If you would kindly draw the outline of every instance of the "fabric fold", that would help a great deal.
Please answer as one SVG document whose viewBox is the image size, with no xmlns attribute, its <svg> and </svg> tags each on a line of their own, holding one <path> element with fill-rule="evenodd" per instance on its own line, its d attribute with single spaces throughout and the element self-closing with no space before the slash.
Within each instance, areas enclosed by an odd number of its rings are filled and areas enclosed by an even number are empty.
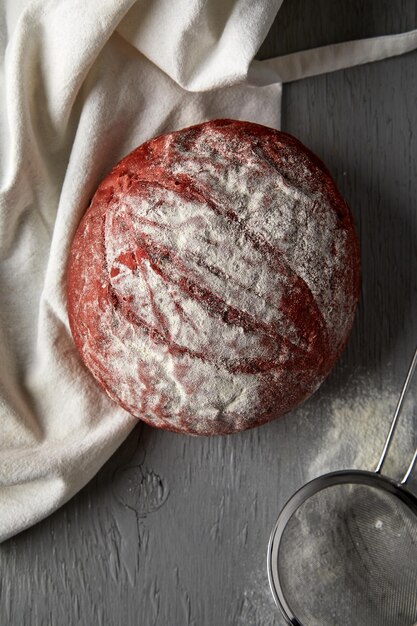
<svg viewBox="0 0 417 626">
<path fill-rule="evenodd" d="M 174 4 L 168 0 L 155 0 L 152 4 L 142 1 L 136 3 L 119 25 L 118 32 L 133 46 L 182 87 L 188 91 L 202 92 L 240 83 L 245 81 L 249 65 L 267 34 L 277 12 L 282 4 L 283 0 L 271 0 L 267 2 L 254 2 L 250 0 L 177 0 Z"/>
<path fill-rule="evenodd" d="M 262 72 L 265 83 L 279 81 L 285 83 L 299 80 L 317 75 L 336 71 L 354 66 L 382 60 L 391 57 L 410 52 L 417 48 L 417 29 L 407 32 L 396 34 L 363 39 L 339 43 L 293 53 L 272 59 L 261 61 L 253 61 L 250 72 L 254 71 L 258 73 Z"/>
</svg>

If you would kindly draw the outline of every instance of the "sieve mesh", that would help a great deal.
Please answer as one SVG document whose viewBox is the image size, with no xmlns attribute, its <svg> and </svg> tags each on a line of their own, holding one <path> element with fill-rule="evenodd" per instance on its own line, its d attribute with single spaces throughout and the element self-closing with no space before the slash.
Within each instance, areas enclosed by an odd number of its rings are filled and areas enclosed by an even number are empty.
<svg viewBox="0 0 417 626">
<path fill-rule="evenodd" d="M 318 491 L 305 500 L 290 517 L 281 536 L 277 554 L 277 570 L 283 595 L 300 622 L 305 626 L 414 626 L 417 622 L 417 526 L 415 513 L 395 494 L 365 484 L 334 484 Z"/>
</svg>

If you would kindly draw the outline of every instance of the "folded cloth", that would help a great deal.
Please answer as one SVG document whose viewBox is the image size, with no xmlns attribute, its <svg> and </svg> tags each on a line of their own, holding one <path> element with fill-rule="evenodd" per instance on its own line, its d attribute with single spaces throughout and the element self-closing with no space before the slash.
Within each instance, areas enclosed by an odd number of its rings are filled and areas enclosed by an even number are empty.
<svg viewBox="0 0 417 626">
<path fill-rule="evenodd" d="M 227 117 L 256 121 L 274 127 L 279 126 L 281 83 L 256 88 L 245 82 L 249 64 L 265 36 L 282 0 L 255 2 L 251 0 L 177 0 L 132 1 L 36 0 L 29 2 L 12 0 L 3 4 L 0 37 L 3 53 L 2 82 L 3 90 L 0 113 L 1 166 L 0 185 L 0 400 L 0 540 L 6 539 L 51 513 L 76 493 L 93 476 L 133 428 L 136 421 L 106 397 L 83 366 L 73 344 L 66 313 L 65 274 L 69 245 L 78 223 L 100 180 L 123 155 L 154 135 L 212 118 Z"/>
<path fill-rule="evenodd" d="M 334 50 L 328 47 L 271 61 L 251 63 L 283 0 L 116 0 L 89 2 L 82 0 L 5 0 L 0 8 L 0 40 L 3 62 L 0 83 L 3 89 L 0 112 L 0 340 L 0 542 L 49 515 L 86 484 L 134 427 L 136 421 L 106 397 L 81 363 L 68 326 L 65 292 L 66 263 L 72 236 L 100 180 L 122 156 L 152 136 L 214 118 L 229 117 L 279 127 L 282 80 L 291 80 L 405 52 L 417 46 L 417 32 L 344 45 Z"/>
</svg>

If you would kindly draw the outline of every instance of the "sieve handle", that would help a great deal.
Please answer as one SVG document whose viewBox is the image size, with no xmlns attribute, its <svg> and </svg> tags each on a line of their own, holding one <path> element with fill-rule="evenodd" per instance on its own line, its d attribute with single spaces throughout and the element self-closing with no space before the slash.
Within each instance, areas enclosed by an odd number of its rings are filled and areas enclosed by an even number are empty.
<svg viewBox="0 0 417 626">
<path fill-rule="evenodd" d="M 400 413 L 414 374 L 417 364 L 417 346 L 407 374 L 392 420 L 390 428 L 382 453 L 375 471 L 375 473 L 379 474 L 385 461 L 397 424 Z M 417 459 L 417 451 L 416 449 L 412 460 L 403 479 L 402 479 L 401 484 L 405 484 L 410 476 Z"/>
<path fill-rule="evenodd" d="M 417 449 L 416 449 L 413 456 L 412 460 L 401 482 L 401 484 L 406 484 L 407 481 L 410 476 L 417 459 Z"/>
</svg>

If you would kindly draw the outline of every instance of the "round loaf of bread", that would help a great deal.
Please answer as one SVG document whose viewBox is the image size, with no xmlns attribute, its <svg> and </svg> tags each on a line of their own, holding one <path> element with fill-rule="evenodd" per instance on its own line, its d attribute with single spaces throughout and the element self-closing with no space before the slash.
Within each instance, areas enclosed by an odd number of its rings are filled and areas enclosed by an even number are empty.
<svg viewBox="0 0 417 626">
<path fill-rule="evenodd" d="M 359 251 L 351 214 L 323 163 L 297 140 L 289 135 L 254 123 L 218 119 L 149 140 L 120 161 L 100 185 L 76 233 L 70 252 L 68 272 L 68 313 L 74 340 L 84 363 L 111 398 L 135 416 L 156 427 L 187 433 L 206 435 L 231 433 L 262 424 L 296 407 L 317 389 L 338 359 L 351 328 L 359 292 Z"/>
</svg>

